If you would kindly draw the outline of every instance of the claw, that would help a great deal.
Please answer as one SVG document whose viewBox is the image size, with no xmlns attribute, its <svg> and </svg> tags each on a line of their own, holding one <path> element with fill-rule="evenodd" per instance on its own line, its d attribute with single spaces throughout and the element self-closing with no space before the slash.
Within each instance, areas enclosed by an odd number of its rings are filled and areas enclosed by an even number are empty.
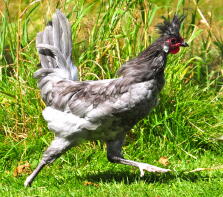
<svg viewBox="0 0 223 197">
<path fill-rule="evenodd" d="M 137 167 L 139 167 L 140 173 L 140 177 L 143 177 L 144 175 L 144 170 L 150 172 L 154 172 L 165 173 L 171 171 L 170 169 L 166 169 L 151 165 L 143 163 L 142 163 Z"/>
<path fill-rule="evenodd" d="M 144 172 L 143 168 L 140 168 L 139 166 L 140 173 L 140 177 L 143 177 L 144 176 Z"/>
<path fill-rule="evenodd" d="M 30 177 L 27 177 L 26 181 L 24 183 L 25 188 L 26 187 L 31 186 L 31 182 Z"/>
</svg>

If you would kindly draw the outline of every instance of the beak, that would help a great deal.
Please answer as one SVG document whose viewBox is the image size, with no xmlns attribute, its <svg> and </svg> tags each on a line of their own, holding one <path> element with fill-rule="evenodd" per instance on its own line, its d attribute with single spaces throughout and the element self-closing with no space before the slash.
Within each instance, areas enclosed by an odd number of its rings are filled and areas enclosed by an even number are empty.
<svg viewBox="0 0 223 197">
<path fill-rule="evenodd" d="M 185 47 L 189 47 L 189 46 L 186 42 L 182 42 L 180 46 Z"/>
</svg>

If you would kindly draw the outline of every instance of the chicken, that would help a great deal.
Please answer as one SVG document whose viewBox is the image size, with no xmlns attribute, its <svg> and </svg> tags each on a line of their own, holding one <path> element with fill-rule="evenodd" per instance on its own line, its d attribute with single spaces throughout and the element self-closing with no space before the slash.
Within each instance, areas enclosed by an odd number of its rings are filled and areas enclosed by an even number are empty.
<svg viewBox="0 0 223 197">
<path fill-rule="evenodd" d="M 36 45 L 41 63 L 41 68 L 35 72 L 34 77 L 38 79 L 38 86 L 41 90 L 42 99 L 46 103 L 46 107 L 43 111 L 43 116 L 48 124 L 48 128 L 55 133 L 55 137 L 51 144 L 44 153 L 42 159 L 37 167 L 27 179 L 23 185 L 30 186 L 34 179 L 45 165 L 51 163 L 71 147 L 76 146 L 86 140 L 102 140 L 106 142 L 107 148 L 107 157 L 110 162 L 139 167 L 142 177 L 145 171 L 154 172 L 167 172 L 171 170 L 161 168 L 145 163 L 124 159 L 121 149 L 127 132 L 140 120 L 144 118 L 156 106 L 158 95 L 165 84 L 164 73 L 168 53 L 177 54 L 181 47 L 189 46 L 180 35 L 179 30 L 184 17 L 175 15 L 171 21 L 164 18 L 164 23 L 156 25 L 161 35 L 155 42 L 135 58 L 128 61 L 118 70 L 119 78 L 94 81 L 78 81 L 78 72 L 71 59 L 72 50 L 71 29 L 67 19 L 58 9 L 53 17 L 52 21 L 48 23 L 43 32 L 38 33 L 36 40 Z"/>
</svg>

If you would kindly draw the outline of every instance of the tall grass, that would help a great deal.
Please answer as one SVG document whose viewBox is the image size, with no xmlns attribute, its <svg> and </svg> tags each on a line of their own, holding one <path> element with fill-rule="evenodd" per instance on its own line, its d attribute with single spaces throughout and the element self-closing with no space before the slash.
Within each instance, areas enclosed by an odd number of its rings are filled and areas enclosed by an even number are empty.
<svg viewBox="0 0 223 197">
<path fill-rule="evenodd" d="M 32 76 L 39 62 L 35 47 L 35 37 L 37 32 L 41 31 L 54 12 L 56 8 L 61 9 L 68 17 L 72 25 L 73 59 L 79 70 L 81 80 L 95 80 L 116 77 L 116 71 L 125 61 L 135 56 L 153 42 L 157 36 L 154 25 L 161 21 L 160 16 L 172 15 L 176 12 L 185 13 L 187 17 L 182 29 L 182 33 L 190 45 L 190 49 L 182 50 L 179 55 L 169 56 L 166 71 L 166 85 L 160 96 L 160 102 L 156 109 L 136 126 L 127 137 L 125 151 L 128 158 L 146 159 L 153 163 L 161 156 L 165 154 L 173 158 L 174 168 L 182 168 L 188 171 L 188 167 L 184 162 L 181 166 L 177 165 L 178 160 L 197 159 L 210 150 L 210 161 L 205 155 L 205 161 L 212 164 L 213 155 L 218 155 L 222 153 L 222 144 L 215 139 L 223 134 L 222 91 L 222 45 L 222 34 L 219 30 L 222 21 L 218 20 L 218 16 L 213 13 L 206 12 L 205 1 L 193 1 L 189 2 L 181 0 L 168 4 L 163 1 L 147 1 L 141 0 L 131 1 L 127 0 L 121 1 L 115 0 L 86 1 L 82 0 L 76 1 L 23 1 L 17 2 L 4 0 L 4 9 L 1 13 L 0 46 L 0 137 L 1 173 L 12 172 L 20 161 L 28 160 L 33 168 L 36 164 L 42 151 L 48 144 L 52 135 L 47 129 L 46 125 L 41 116 L 41 111 L 44 107 L 37 88 L 36 83 Z M 82 176 L 80 171 L 90 157 L 100 170 L 106 160 L 104 154 L 105 148 L 101 142 L 92 142 L 75 149 L 76 155 L 69 154 L 61 159 L 62 163 L 72 163 L 76 168 L 80 167 L 76 175 Z M 103 153 L 98 153 L 93 156 L 90 147 L 95 151 L 102 150 Z M 69 177 L 65 168 L 65 177 Z M 218 5 L 217 0 L 212 3 Z M 96 162 L 97 158 L 102 162 Z M 78 157 L 83 159 L 79 162 Z M 172 10 L 174 4 L 176 9 Z M 5 178 L 10 180 L 6 174 Z M 23 178 L 19 178 L 21 183 Z"/>
</svg>

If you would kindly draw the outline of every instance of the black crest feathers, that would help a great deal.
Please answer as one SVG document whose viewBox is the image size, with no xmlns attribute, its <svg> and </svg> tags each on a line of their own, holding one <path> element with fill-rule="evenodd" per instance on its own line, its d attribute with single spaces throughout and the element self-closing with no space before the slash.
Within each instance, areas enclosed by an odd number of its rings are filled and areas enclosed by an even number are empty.
<svg viewBox="0 0 223 197">
<path fill-rule="evenodd" d="M 160 35 L 163 36 L 171 36 L 171 35 L 175 36 L 179 36 L 179 32 L 181 23 L 182 23 L 185 18 L 185 16 L 184 15 L 180 15 L 180 16 L 175 14 L 172 20 L 171 22 L 171 20 L 164 17 L 162 17 L 164 20 L 164 22 L 157 25 L 157 29 L 158 29 Z"/>
</svg>

